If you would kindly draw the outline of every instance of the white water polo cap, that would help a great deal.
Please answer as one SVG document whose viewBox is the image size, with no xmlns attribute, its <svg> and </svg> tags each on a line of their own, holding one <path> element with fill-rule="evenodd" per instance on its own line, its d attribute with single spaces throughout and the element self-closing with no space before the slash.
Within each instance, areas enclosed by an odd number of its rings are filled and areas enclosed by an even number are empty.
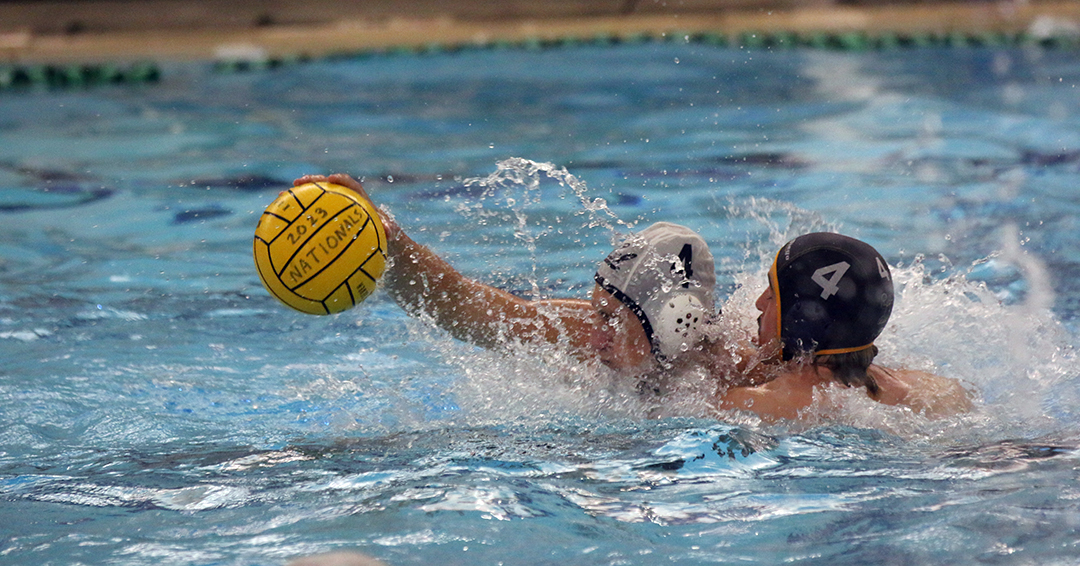
<svg viewBox="0 0 1080 566">
<path fill-rule="evenodd" d="M 873 247 L 859 240 L 833 233 L 811 233 L 794 239 L 780 249 L 769 273 L 770 283 L 776 302 L 778 336 L 783 346 L 783 359 L 790 360 L 801 352 L 819 355 L 848 353 L 870 348 L 888 321 L 894 304 L 894 289 L 887 263 Z"/>
<path fill-rule="evenodd" d="M 599 264 L 595 277 L 597 283 L 632 311 L 640 321 L 651 343 L 653 354 L 660 360 L 673 359 L 694 345 L 700 338 L 702 326 L 715 315 L 714 289 L 716 282 L 713 257 L 704 239 L 690 228 L 661 221 L 631 236 Z"/>
</svg>

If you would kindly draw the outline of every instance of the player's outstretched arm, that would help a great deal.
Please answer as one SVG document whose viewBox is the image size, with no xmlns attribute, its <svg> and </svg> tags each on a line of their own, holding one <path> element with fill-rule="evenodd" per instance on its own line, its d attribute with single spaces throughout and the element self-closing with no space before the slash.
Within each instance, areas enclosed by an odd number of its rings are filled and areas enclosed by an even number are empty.
<svg viewBox="0 0 1080 566">
<path fill-rule="evenodd" d="M 941 418 L 969 412 L 973 410 L 972 396 L 957 380 L 921 371 L 902 369 L 888 369 L 875 364 L 870 367 L 870 372 L 878 383 L 881 391 L 876 400 L 885 404 L 905 406 L 930 418 Z"/>
<path fill-rule="evenodd" d="M 589 327 L 595 315 L 589 301 L 569 299 L 530 301 L 464 276 L 431 250 L 411 239 L 385 210 L 378 209 L 387 237 L 388 267 L 380 283 L 403 309 L 412 314 L 424 313 L 457 338 L 487 348 L 499 347 L 509 342 L 563 342 L 579 357 L 588 357 Z M 323 181 L 345 186 L 368 200 L 372 200 L 358 181 L 343 173 L 328 176 L 308 175 L 295 180 L 296 185 Z"/>
</svg>

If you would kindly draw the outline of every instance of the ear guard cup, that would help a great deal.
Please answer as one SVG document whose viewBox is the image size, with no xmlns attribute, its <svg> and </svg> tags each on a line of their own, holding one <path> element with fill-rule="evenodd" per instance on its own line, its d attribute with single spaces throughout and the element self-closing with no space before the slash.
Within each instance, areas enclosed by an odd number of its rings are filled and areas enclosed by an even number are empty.
<svg viewBox="0 0 1080 566">
<path fill-rule="evenodd" d="M 667 300 L 656 317 L 657 321 L 653 324 L 654 344 L 659 345 L 660 353 L 666 358 L 670 359 L 684 352 L 697 342 L 700 335 L 700 326 L 704 324 L 709 314 L 705 306 L 696 296 L 689 294 L 676 294 Z"/>
</svg>

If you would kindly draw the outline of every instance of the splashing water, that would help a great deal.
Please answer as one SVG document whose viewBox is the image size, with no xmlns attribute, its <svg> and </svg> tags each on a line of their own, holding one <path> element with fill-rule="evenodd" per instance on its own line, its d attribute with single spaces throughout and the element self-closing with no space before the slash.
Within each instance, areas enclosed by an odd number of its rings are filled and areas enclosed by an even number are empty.
<svg viewBox="0 0 1080 566">
<path fill-rule="evenodd" d="M 237 76 L 189 69 L 153 88 L 14 93 L 4 98 L 0 266 L 0 394 L 0 561 L 15 564 L 283 564 L 294 557 L 352 546 L 396 565 L 436 563 L 685 564 L 816 562 L 834 564 L 1068 564 L 1076 562 L 1080 391 L 1075 350 L 1077 234 L 1075 92 L 1080 70 L 1069 50 L 974 48 L 839 53 L 822 50 L 737 50 L 667 43 L 527 51 L 487 50 L 432 57 L 379 57 L 321 62 Z M 741 341 L 754 334 L 755 300 L 778 246 L 803 231 L 834 229 L 871 241 L 893 262 L 898 295 L 895 315 L 880 342 L 882 364 L 923 369 L 962 380 L 978 400 L 973 414 L 934 422 L 841 389 L 821 398 L 807 422 L 769 425 L 743 414 L 715 414 L 702 401 L 700 375 L 682 375 L 683 395 L 657 412 L 627 385 L 551 350 L 479 351 L 404 313 L 382 292 L 348 313 L 317 318 L 287 311 L 264 292 L 250 265 L 250 230 L 279 185 L 309 170 L 345 171 L 385 171 L 369 188 L 420 242 L 433 246 L 463 272 L 524 295 L 583 298 L 611 241 L 645 221 L 677 221 L 701 232 L 716 255 L 726 330 Z M 570 169 L 520 158 L 496 162 L 490 141 L 516 155 L 546 156 Z M 50 182 L 54 171 L 73 173 L 71 192 Z M 471 191 L 439 184 L 468 175 Z M 475 199 L 452 212 L 461 192 Z M 1013 70 L 992 70 L 1006 56 Z"/>
<path fill-rule="evenodd" d="M 946 257 L 940 259 L 947 267 L 932 270 L 920 254 L 909 264 L 892 267 L 897 299 L 888 325 L 876 342 L 882 351 L 876 361 L 882 365 L 927 371 L 960 380 L 976 401 L 975 412 L 938 422 L 928 421 L 906 410 L 876 404 L 857 391 L 833 391 L 804 424 L 786 428 L 794 431 L 830 422 L 883 430 L 911 438 L 947 437 L 953 442 L 1072 433 L 1080 400 L 1077 393 L 1076 351 L 1069 333 L 1048 307 L 1052 300 L 1048 276 L 1039 258 L 1018 248 L 1014 233 L 1005 228 L 1002 251 L 988 258 L 976 260 L 968 269 L 949 265 Z M 755 246 L 762 254 L 748 253 L 747 270 L 738 276 L 736 290 L 722 302 L 728 321 L 741 321 L 744 341 L 756 331 L 751 322 L 758 316 L 752 303 L 766 284 L 766 275 L 776 248 L 793 237 L 813 230 L 843 230 L 789 204 L 753 200 L 730 207 L 733 213 L 757 218 L 769 229 L 768 243 Z M 1025 301 L 1009 305 L 982 281 L 970 280 L 968 275 L 990 261 L 1013 264 L 1022 272 L 1029 290 Z M 789 223 L 775 220 L 777 213 Z"/>
<path fill-rule="evenodd" d="M 633 230 L 634 224 L 621 219 L 608 205 L 607 200 L 601 197 L 591 197 L 586 183 L 568 172 L 566 168 L 522 158 L 510 158 L 496 163 L 496 170 L 486 177 L 467 178 L 463 182 L 464 186 L 480 188 L 480 193 L 473 199 L 459 204 L 456 208 L 458 213 L 482 226 L 502 223 L 510 225 L 514 242 L 524 244 L 529 260 L 529 283 L 533 297 L 541 297 L 541 279 L 538 274 L 537 242 L 542 239 L 575 237 L 580 243 L 585 234 L 598 231 L 612 243 L 621 238 L 619 226 L 627 232 Z M 564 210 L 552 204 L 569 197 L 575 197 L 582 207 L 571 216 L 588 215 L 588 221 L 574 226 L 563 214 Z M 545 180 L 553 181 L 559 189 L 553 194 Z"/>
<path fill-rule="evenodd" d="M 822 397 L 804 423 L 775 425 L 780 430 L 800 430 L 829 423 L 881 429 L 910 438 L 986 439 L 1055 433 L 1068 426 L 1080 402 L 1069 385 L 1077 378 L 1070 369 L 1077 358 L 1067 333 L 1048 308 L 1053 299 L 1040 259 L 1016 246 L 1015 230 L 1003 229 L 1002 251 L 976 262 L 965 272 L 942 259 L 946 267 L 934 273 L 920 254 L 908 265 L 894 265 L 897 298 L 891 321 L 878 341 L 882 365 L 928 371 L 961 380 L 978 403 L 972 414 L 934 422 L 906 410 L 874 403 L 857 391 L 834 391 Z M 519 353 L 510 358 L 497 354 L 439 347 L 466 376 L 453 390 L 468 412 L 484 415 L 483 419 L 519 419 L 521 415 L 581 415 L 617 417 L 668 416 L 705 416 L 713 414 L 702 383 L 705 377 L 694 372 L 683 374 L 672 388 L 685 396 L 668 399 L 662 411 L 641 402 L 634 390 L 600 368 L 584 367 L 556 351 Z M 456 211 L 470 219 L 507 219 L 514 239 L 526 245 L 532 262 L 528 282 L 535 297 L 541 295 L 537 248 L 563 236 L 544 218 L 544 179 L 554 180 L 561 189 L 557 198 L 575 197 L 581 208 L 572 215 L 588 215 L 580 226 L 562 225 L 569 234 L 599 227 L 615 241 L 620 230 L 632 231 L 636 223 L 625 221 L 601 198 L 593 197 L 587 184 L 559 166 L 520 158 L 501 160 L 492 175 L 464 180 L 466 185 L 484 189 L 474 201 L 459 205 Z M 723 206 L 726 216 L 747 219 L 765 229 L 765 238 L 747 242 L 741 260 L 743 267 L 729 296 L 718 297 L 731 350 L 756 333 L 754 304 L 776 249 L 797 235 L 813 231 L 843 231 L 842 227 L 815 213 L 786 202 L 754 197 L 741 200 L 728 198 Z M 1025 301 L 1007 305 L 982 282 L 968 280 L 967 274 L 990 261 L 1015 265 L 1028 283 Z M 725 421 L 758 427 L 765 426 L 754 417 L 724 413 Z"/>
<path fill-rule="evenodd" d="M 560 186 L 569 189 L 579 200 L 584 212 L 588 214 L 590 219 L 587 227 L 592 228 L 601 227 L 613 233 L 617 231 L 611 222 L 624 226 L 628 231 L 633 229 L 634 225 L 623 220 L 610 209 L 606 200 L 599 197 L 590 197 L 585 183 L 567 171 L 566 167 L 559 167 L 553 164 L 538 162 L 523 158 L 510 158 L 497 163 L 495 172 L 483 178 L 471 178 L 464 181 L 465 186 L 478 186 L 484 188 L 483 197 L 495 197 L 499 191 L 508 191 L 504 201 L 507 207 L 514 211 L 519 221 L 519 229 L 524 230 L 529 221 L 525 213 L 528 205 L 536 205 L 540 203 L 541 193 L 539 189 L 543 177 L 555 180 Z M 519 187 L 523 193 L 522 204 L 518 207 L 513 195 Z M 535 238 L 521 235 L 528 242 L 535 243 Z M 478 209 L 483 207 L 481 203 L 471 205 Z"/>
</svg>

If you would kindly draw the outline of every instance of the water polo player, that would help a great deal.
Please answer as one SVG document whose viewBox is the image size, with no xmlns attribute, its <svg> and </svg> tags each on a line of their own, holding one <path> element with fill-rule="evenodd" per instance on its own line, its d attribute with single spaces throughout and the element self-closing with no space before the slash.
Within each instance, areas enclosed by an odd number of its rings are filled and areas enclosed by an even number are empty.
<svg viewBox="0 0 1080 566">
<path fill-rule="evenodd" d="M 759 339 L 780 346 L 784 361 L 806 355 L 811 363 L 825 365 L 843 384 L 865 386 L 873 394 L 879 389 L 866 371 L 877 352 L 874 342 L 884 328 L 892 311 L 894 296 L 891 274 L 886 262 L 873 247 L 856 239 L 832 233 L 813 233 L 796 238 L 780 249 L 769 272 L 769 289 L 763 299 L 773 297 L 761 319 L 770 325 L 759 324 Z"/>
<path fill-rule="evenodd" d="M 768 275 L 768 286 L 754 304 L 759 311 L 757 341 L 764 357 L 775 357 L 784 366 L 779 376 L 760 387 L 733 387 L 722 396 L 721 407 L 746 409 L 767 417 L 796 418 L 799 412 L 812 404 L 815 390 L 834 382 L 850 387 L 864 387 L 873 400 L 892 405 L 904 405 L 933 416 L 968 410 L 970 406 L 968 395 L 955 381 L 930 374 L 906 370 L 889 370 L 871 363 L 879 351 L 874 342 L 885 327 L 893 308 L 894 294 L 891 274 L 886 261 L 872 246 L 850 237 L 832 233 L 813 233 L 798 237 L 784 245 L 776 256 Z"/>
<path fill-rule="evenodd" d="M 848 325 L 849 320 L 826 308 L 824 318 L 815 319 L 817 326 L 803 324 L 786 362 L 779 354 L 767 377 L 776 380 L 759 387 L 738 386 L 761 381 L 760 363 L 751 376 L 741 364 L 750 359 L 760 359 L 752 345 L 738 348 L 737 354 L 704 330 L 717 314 L 714 299 L 715 276 L 712 256 L 705 241 L 689 228 L 661 222 L 629 237 L 598 265 L 591 299 L 555 299 L 527 300 L 462 275 L 432 251 L 409 238 L 386 211 L 380 210 L 387 238 L 388 266 L 380 284 L 409 314 L 424 314 L 456 338 L 487 348 L 506 348 L 515 344 L 546 343 L 564 348 L 578 360 L 599 362 L 624 376 L 655 384 L 655 377 L 690 368 L 701 369 L 714 379 L 722 396 L 718 404 L 723 408 L 751 410 L 770 417 L 770 403 L 739 400 L 764 395 L 791 381 L 791 374 L 801 371 L 799 348 L 812 352 Z M 908 373 L 894 372 L 883 378 L 877 365 L 870 368 L 878 388 L 876 399 L 898 405 L 910 401 Z M 861 297 L 848 295 L 848 280 L 857 273 L 849 267 L 842 275 L 837 268 L 816 273 L 826 286 L 816 292 L 842 297 L 856 307 Z M 370 200 L 360 183 L 348 176 L 339 174 L 328 176 L 308 176 L 295 180 L 296 184 L 325 181 L 349 187 Z M 810 402 L 794 399 L 793 409 L 783 414 L 793 416 Z M 770 339 L 759 340 L 760 347 L 781 350 Z M 825 365 L 820 375 L 833 376 Z M 825 334 L 817 335 L 819 328 L 826 328 Z M 803 249 L 789 245 L 788 251 Z"/>
</svg>

